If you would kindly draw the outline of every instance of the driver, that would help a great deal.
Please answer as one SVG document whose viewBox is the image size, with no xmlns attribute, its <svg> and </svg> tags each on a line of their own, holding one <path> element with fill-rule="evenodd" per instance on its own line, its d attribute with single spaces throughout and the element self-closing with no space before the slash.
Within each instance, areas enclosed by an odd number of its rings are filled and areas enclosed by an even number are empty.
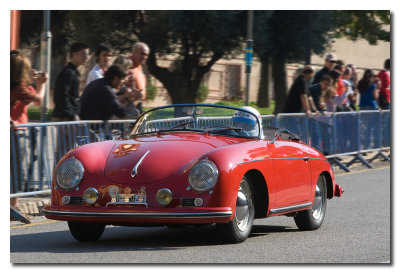
<svg viewBox="0 0 400 273">
<path fill-rule="evenodd" d="M 252 107 L 248 106 L 243 106 L 245 107 L 240 108 L 247 111 L 243 111 L 237 110 L 234 114 L 232 118 L 233 123 L 233 127 L 243 128 L 245 130 L 239 133 L 243 135 L 256 137 L 259 135 L 259 131 L 262 127 L 261 120 L 261 116 L 259 112 L 259 111 Z M 262 136 L 262 129 L 261 131 L 261 138 Z"/>
</svg>

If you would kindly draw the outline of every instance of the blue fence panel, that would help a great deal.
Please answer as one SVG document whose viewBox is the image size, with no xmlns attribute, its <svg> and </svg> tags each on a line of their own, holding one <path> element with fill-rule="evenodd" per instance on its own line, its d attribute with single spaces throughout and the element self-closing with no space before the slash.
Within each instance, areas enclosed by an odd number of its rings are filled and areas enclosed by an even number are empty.
<svg viewBox="0 0 400 273">
<path fill-rule="evenodd" d="M 385 110 L 383 111 L 382 112 L 382 135 L 382 147 L 390 147 L 391 145 L 391 119 L 390 112 L 389 110 Z"/>
<path fill-rule="evenodd" d="M 274 115 L 263 115 L 261 116 L 262 120 L 262 126 L 271 127 L 277 127 L 276 124 L 276 120 Z"/>
<path fill-rule="evenodd" d="M 335 154 L 350 153 L 358 150 L 358 139 L 357 122 L 358 116 L 357 112 L 342 112 L 340 113 L 336 113 L 336 136 L 334 140 L 335 142 Z"/>
<path fill-rule="evenodd" d="M 334 148 L 332 139 L 333 133 L 333 115 L 320 115 L 318 116 L 311 116 L 309 119 L 309 139 L 308 144 L 313 147 L 325 154 L 334 154 Z"/>
<path fill-rule="evenodd" d="M 378 111 L 359 111 L 360 119 L 360 127 L 359 131 L 360 137 L 360 150 L 368 150 L 377 149 L 381 148 L 382 143 L 381 140 L 382 127 L 381 120 L 381 113 Z"/>
<path fill-rule="evenodd" d="M 308 118 L 306 115 L 302 114 L 278 114 L 277 117 L 278 123 L 280 128 L 285 128 L 299 136 L 304 142 L 308 143 Z"/>
</svg>

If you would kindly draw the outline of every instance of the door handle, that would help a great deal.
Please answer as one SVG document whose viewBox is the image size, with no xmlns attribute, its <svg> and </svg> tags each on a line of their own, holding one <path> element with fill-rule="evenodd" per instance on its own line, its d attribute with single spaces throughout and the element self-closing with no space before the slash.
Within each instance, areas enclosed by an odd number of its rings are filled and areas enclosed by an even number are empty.
<svg viewBox="0 0 400 273">
<path fill-rule="evenodd" d="M 305 161 L 309 161 L 310 159 L 310 157 L 306 156 L 307 157 L 303 157 L 304 162 Z"/>
</svg>

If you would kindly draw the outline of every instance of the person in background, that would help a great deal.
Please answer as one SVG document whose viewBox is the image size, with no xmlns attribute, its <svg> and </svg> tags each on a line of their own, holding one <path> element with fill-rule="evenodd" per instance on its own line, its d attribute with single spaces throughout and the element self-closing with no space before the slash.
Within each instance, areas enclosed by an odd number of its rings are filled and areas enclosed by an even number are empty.
<svg viewBox="0 0 400 273">
<path fill-rule="evenodd" d="M 120 66 L 120 67 L 124 72 L 129 73 L 132 66 L 132 62 L 131 58 L 130 58 L 123 56 L 119 56 L 115 58 L 112 65 L 116 65 Z M 132 75 L 133 77 L 133 72 Z"/>
<path fill-rule="evenodd" d="M 114 60 L 113 64 L 118 66 L 126 73 L 126 77 L 124 83 L 120 89 L 116 92 L 117 97 L 121 103 L 124 103 L 125 98 L 128 94 L 133 92 L 134 93 L 138 96 L 142 93 L 138 90 L 133 90 L 134 87 L 135 89 L 135 81 L 133 71 L 131 68 L 132 66 L 132 59 L 124 56 L 119 56 Z M 135 117 L 139 116 L 142 111 L 135 106 L 130 113 L 127 114 L 127 117 Z"/>
<path fill-rule="evenodd" d="M 310 94 L 310 98 L 312 101 L 312 105 L 315 105 L 315 110 L 319 112 L 322 112 L 326 110 L 326 106 L 322 99 L 321 98 L 327 91 L 332 85 L 333 81 L 331 77 L 328 75 L 324 75 L 319 83 L 310 86 L 309 90 Z"/>
<path fill-rule="evenodd" d="M 326 105 L 326 110 L 329 112 L 336 112 L 336 103 L 337 91 L 336 93 L 337 88 L 337 84 L 341 75 L 339 71 L 335 70 L 331 70 L 329 73 L 329 75 L 332 79 L 332 86 L 328 88 L 323 97 Z"/>
<path fill-rule="evenodd" d="M 334 53 L 330 53 L 326 55 L 325 59 L 325 63 L 323 68 L 316 73 L 314 78 L 312 82 L 313 85 L 319 83 L 323 75 L 325 75 L 329 73 L 329 71 L 333 70 L 335 65 L 337 61 L 336 55 Z"/>
<path fill-rule="evenodd" d="M 379 106 L 384 110 L 389 110 L 390 108 L 390 59 L 386 59 L 384 63 L 384 69 L 380 71 L 377 75 L 377 76 L 380 80 L 381 84 L 381 86 L 379 90 Z"/>
<path fill-rule="evenodd" d="M 86 85 L 87 85 L 91 82 L 96 79 L 103 78 L 105 72 L 110 65 L 111 60 L 113 55 L 113 51 L 112 47 L 104 43 L 101 43 L 97 48 L 95 54 L 96 60 L 96 64 L 91 70 L 88 75 Z"/>
<path fill-rule="evenodd" d="M 356 109 L 355 105 L 356 99 L 355 87 L 350 77 L 351 77 L 352 73 L 352 69 L 349 67 L 345 67 L 344 72 L 342 77 L 343 79 L 343 81 L 346 87 L 346 95 L 347 100 L 346 105 L 352 110 L 350 111 L 355 111 Z"/>
<path fill-rule="evenodd" d="M 19 191 L 18 187 L 23 187 L 18 183 L 25 181 L 24 167 L 27 161 L 26 149 L 25 145 L 30 141 L 29 135 L 27 133 L 27 128 L 15 127 L 16 125 L 28 123 L 27 105 L 32 102 L 39 106 L 42 102 L 44 97 L 45 88 L 48 78 L 45 73 L 39 73 L 31 69 L 31 63 L 29 59 L 17 50 L 10 51 L 10 121 L 11 129 L 10 133 L 11 147 L 10 165 L 11 173 L 11 188 L 13 192 Z M 14 209 L 18 210 L 18 198 L 10 198 L 10 204 Z M 35 81 L 36 89 L 31 85 L 34 80 Z"/>
<path fill-rule="evenodd" d="M 356 69 L 356 68 L 353 64 L 349 64 L 345 66 L 348 67 L 351 69 L 351 73 L 350 80 L 354 83 L 355 87 L 353 91 L 356 91 L 356 86 L 358 82 L 358 75 Z"/>
<path fill-rule="evenodd" d="M 133 92 L 138 92 L 142 93 L 142 100 L 146 100 L 146 78 L 143 72 L 142 67 L 146 62 L 150 53 L 150 49 L 147 44 L 142 42 L 138 42 L 133 45 L 131 58 L 133 63 L 130 73 L 133 75 L 133 79 L 128 81 L 127 84 L 131 89 L 132 87 Z M 142 102 L 140 102 L 135 106 L 143 113 L 142 106 Z"/>
<path fill-rule="evenodd" d="M 374 82 L 375 78 L 375 76 L 372 71 L 373 70 L 367 69 L 364 73 L 362 79 L 360 80 L 358 84 L 358 88 L 360 95 L 360 100 L 359 107 L 360 105 L 360 110 L 377 110 L 378 108 L 377 100 L 378 98 L 378 90 L 377 86 Z"/>
<path fill-rule="evenodd" d="M 71 60 L 61 71 L 58 75 L 56 80 L 54 92 L 54 101 L 55 107 L 53 113 L 53 121 L 66 121 L 79 120 L 78 112 L 79 110 L 78 104 L 79 96 L 79 92 L 80 74 L 77 69 L 78 67 L 87 63 L 89 52 L 89 48 L 87 44 L 80 42 L 73 43 L 70 48 L 70 54 Z"/>
<path fill-rule="evenodd" d="M 141 93 L 129 92 L 125 94 L 124 104 L 122 104 L 116 94 L 115 90 L 119 90 L 125 82 L 126 74 L 118 65 L 112 65 L 106 72 L 103 78 L 95 80 L 85 87 L 84 91 L 81 97 L 81 104 L 80 115 L 82 120 L 109 120 L 114 115 L 120 118 L 123 118 L 134 109 L 134 102 L 142 99 Z"/>
<path fill-rule="evenodd" d="M 314 72 L 314 68 L 310 65 L 306 65 L 303 69 L 302 75 L 298 76 L 293 83 L 290 89 L 285 105 L 282 110 L 283 113 L 299 113 L 303 110 L 307 116 L 311 114 L 311 109 L 309 103 L 307 88 L 307 83 L 313 76 Z"/>
<path fill-rule="evenodd" d="M 350 68 L 351 71 L 349 79 L 347 79 L 349 83 L 350 83 L 352 87 L 353 93 L 352 99 L 350 101 L 350 106 L 355 112 L 356 108 L 357 100 L 359 96 L 357 87 L 358 79 L 358 75 L 356 69 L 356 68 L 353 64 L 349 64 L 345 66 L 349 68 Z"/>
<path fill-rule="evenodd" d="M 337 70 L 341 75 L 338 80 L 337 85 L 337 89 L 336 91 L 338 96 L 340 96 L 344 93 L 346 89 L 345 85 L 343 81 L 343 76 L 342 78 L 345 69 L 344 62 L 340 60 L 338 60 L 336 65 L 334 66 L 334 70 Z"/>
<path fill-rule="evenodd" d="M 52 121 L 58 122 L 61 121 L 74 121 L 79 120 L 79 96 L 80 74 L 77 69 L 82 65 L 86 64 L 89 56 L 89 48 L 87 44 L 80 42 L 76 42 L 71 45 L 70 50 L 70 61 L 60 72 L 57 77 L 54 90 L 54 97 L 53 97 L 55 108 L 54 106 Z M 64 126 L 56 127 L 58 132 L 57 141 L 57 146 L 55 154 L 56 161 L 57 161 L 76 144 L 76 139 L 73 138 L 73 133 L 71 132 L 69 127 Z"/>
</svg>

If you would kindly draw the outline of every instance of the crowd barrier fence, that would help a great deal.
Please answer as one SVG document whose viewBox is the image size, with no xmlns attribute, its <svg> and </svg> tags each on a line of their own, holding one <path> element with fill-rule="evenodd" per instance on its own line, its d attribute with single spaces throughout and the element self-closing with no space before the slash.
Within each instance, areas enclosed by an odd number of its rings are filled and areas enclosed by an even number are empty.
<svg viewBox="0 0 400 273">
<path fill-rule="evenodd" d="M 18 197 L 35 195 L 50 192 L 52 175 L 57 163 L 66 152 L 79 145 L 120 137 L 124 138 L 129 132 L 136 120 L 110 120 L 106 122 L 100 121 L 81 121 L 19 124 L 15 129 L 10 129 L 10 189 L 11 197 Z M 288 129 L 299 136 L 304 142 L 323 152 L 332 164 L 336 164 L 345 170 L 350 171 L 350 166 L 358 161 L 371 168 L 369 162 L 363 158 L 363 154 L 372 151 L 378 152 L 370 161 L 374 160 L 380 156 L 387 160 L 390 160 L 382 151 L 390 148 L 391 139 L 390 118 L 390 111 L 384 111 L 371 111 L 345 112 L 322 115 L 287 114 L 269 115 L 262 115 L 262 122 L 263 126 L 282 128 Z M 230 124 L 230 119 L 225 117 L 218 121 L 201 118 L 198 121 L 200 125 L 220 124 Z M 344 155 L 353 155 L 355 159 L 344 165 L 339 158 Z M 158 129 L 161 125 L 155 125 Z"/>
</svg>

